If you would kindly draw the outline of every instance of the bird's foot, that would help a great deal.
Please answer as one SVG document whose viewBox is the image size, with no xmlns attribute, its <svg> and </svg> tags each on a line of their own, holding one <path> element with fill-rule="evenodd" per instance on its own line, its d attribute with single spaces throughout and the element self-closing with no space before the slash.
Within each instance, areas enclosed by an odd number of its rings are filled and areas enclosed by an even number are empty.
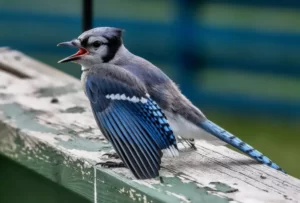
<svg viewBox="0 0 300 203">
<path fill-rule="evenodd" d="M 105 161 L 107 162 L 102 162 L 94 164 L 97 165 L 95 166 L 100 165 L 101 167 L 110 168 L 119 168 L 126 167 L 124 163 L 122 162 L 117 162 L 109 161 Z"/>
<path fill-rule="evenodd" d="M 192 149 L 197 150 L 197 147 L 195 145 L 195 141 L 192 137 L 191 139 L 187 139 L 186 141 Z"/>
<path fill-rule="evenodd" d="M 112 152 L 105 153 L 101 156 L 107 156 L 109 158 L 120 159 L 119 155 L 114 151 Z"/>
<path fill-rule="evenodd" d="M 113 150 L 110 151 L 101 155 L 103 156 L 101 157 L 105 156 L 104 160 L 107 159 L 113 159 L 113 160 L 109 160 L 98 163 L 95 164 L 97 165 L 101 165 L 102 167 L 111 168 L 115 168 L 126 167 L 124 163 L 119 161 L 120 160 L 115 160 L 116 159 L 120 159 L 119 155 Z"/>
<path fill-rule="evenodd" d="M 179 136 L 178 137 L 178 143 L 180 143 L 182 147 L 181 147 L 183 150 L 188 149 L 196 150 L 197 149 L 195 145 L 195 140 L 192 138 L 183 138 Z"/>
</svg>

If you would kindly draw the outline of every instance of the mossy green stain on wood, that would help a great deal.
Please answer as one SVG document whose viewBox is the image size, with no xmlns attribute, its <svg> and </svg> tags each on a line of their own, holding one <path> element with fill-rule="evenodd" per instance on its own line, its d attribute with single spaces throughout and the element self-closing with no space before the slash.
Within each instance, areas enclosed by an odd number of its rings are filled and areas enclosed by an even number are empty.
<svg viewBox="0 0 300 203">
<path fill-rule="evenodd" d="M 111 144 L 107 142 L 96 141 L 90 140 L 83 138 L 74 136 L 73 138 L 67 141 L 61 140 L 57 143 L 60 145 L 66 148 L 67 149 L 76 149 L 88 151 L 107 151 L 111 150 Z"/>
<path fill-rule="evenodd" d="M 214 191 L 211 188 L 200 186 L 193 182 L 185 182 L 181 180 L 177 177 L 164 177 L 163 179 L 164 183 L 162 184 L 153 184 L 152 186 L 156 188 L 157 190 L 168 191 L 166 192 L 170 197 L 175 196 L 179 197 L 181 196 L 183 198 L 177 198 L 173 201 L 175 202 L 189 202 L 196 203 L 205 202 L 224 203 L 229 202 L 231 199 L 225 197 L 221 197 L 210 193 L 210 191 Z M 217 189 L 216 191 L 219 192 L 223 193 L 225 191 Z"/>
<path fill-rule="evenodd" d="M 68 149 L 76 149 L 88 151 L 95 151 L 102 150 L 107 151 L 111 149 L 111 145 L 106 142 L 95 141 L 87 139 L 77 136 L 77 132 L 76 132 L 71 129 L 67 128 L 59 130 L 49 127 L 38 122 L 37 115 L 45 112 L 28 109 L 24 109 L 23 107 L 16 103 L 12 103 L 10 104 L 6 104 L 0 105 L 0 110 L 3 111 L 5 116 L 9 119 L 14 121 L 17 128 L 24 130 L 36 131 L 37 132 L 52 133 L 56 135 L 55 140 L 56 138 L 58 144 Z M 61 134 L 70 136 L 70 139 L 66 140 L 60 139 Z M 83 133 L 90 131 L 92 129 L 87 129 L 80 132 Z M 99 133 L 100 135 L 100 130 Z"/>
<path fill-rule="evenodd" d="M 0 110 L 3 111 L 5 116 L 10 119 L 14 120 L 15 123 L 18 128 L 22 129 L 26 129 L 40 132 L 57 133 L 57 130 L 54 129 L 41 124 L 36 121 L 35 122 L 36 116 L 37 114 L 41 113 L 41 112 L 34 110 L 30 110 L 22 108 L 19 104 L 15 103 L 9 103 L 11 104 L 6 104 L 0 105 Z"/>
</svg>

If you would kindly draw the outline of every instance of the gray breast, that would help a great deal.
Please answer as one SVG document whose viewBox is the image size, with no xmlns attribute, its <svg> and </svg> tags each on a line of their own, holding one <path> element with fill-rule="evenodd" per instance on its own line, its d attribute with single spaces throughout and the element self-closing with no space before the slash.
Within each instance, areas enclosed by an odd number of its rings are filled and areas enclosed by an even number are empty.
<svg viewBox="0 0 300 203">
<path fill-rule="evenodd" d="M 86 89 L 85 82 L 86 84 L 87 75 L 89 70 L 86 70 L 82 71 L 81 77 L 81 81 L 82 87 L 86 95 Z"/>
</svg>

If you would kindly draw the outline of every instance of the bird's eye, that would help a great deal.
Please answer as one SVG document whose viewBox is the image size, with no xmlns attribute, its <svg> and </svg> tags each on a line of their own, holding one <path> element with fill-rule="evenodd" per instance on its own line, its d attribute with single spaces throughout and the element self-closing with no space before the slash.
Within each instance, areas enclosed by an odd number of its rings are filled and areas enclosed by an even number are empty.
<svg viewBox="0 0 300 203">
<path fill-rule="evenodd" d="M 93 41 L 93 45 L 92 43 L 93 47 L 97 47 L 96 48 L 101 46 L 102 43 L 99 41 L 95 41 L 94 43 Z"/>
</svg>

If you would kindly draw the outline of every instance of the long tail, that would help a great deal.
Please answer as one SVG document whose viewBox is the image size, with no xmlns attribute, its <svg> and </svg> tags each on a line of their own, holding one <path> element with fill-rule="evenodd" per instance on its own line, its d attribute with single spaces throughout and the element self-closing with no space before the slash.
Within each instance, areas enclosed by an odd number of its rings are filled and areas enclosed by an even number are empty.
<svg viewBox="0 0 300 203">
<path fill-rule="evenodd" d="M 221 127 L 209 120 L 206 120 L 200 123 L 200 127 L 209 133 L 215 136 L 221 140 L 229 144 L 253 158 L 258 161 L 282 172 L 287 173 L 267 157 L 265 156 L 260 152 L 255 149 L 251 146 L 241 140 L 225 130 L 221 128 Z"/>
</svg>

